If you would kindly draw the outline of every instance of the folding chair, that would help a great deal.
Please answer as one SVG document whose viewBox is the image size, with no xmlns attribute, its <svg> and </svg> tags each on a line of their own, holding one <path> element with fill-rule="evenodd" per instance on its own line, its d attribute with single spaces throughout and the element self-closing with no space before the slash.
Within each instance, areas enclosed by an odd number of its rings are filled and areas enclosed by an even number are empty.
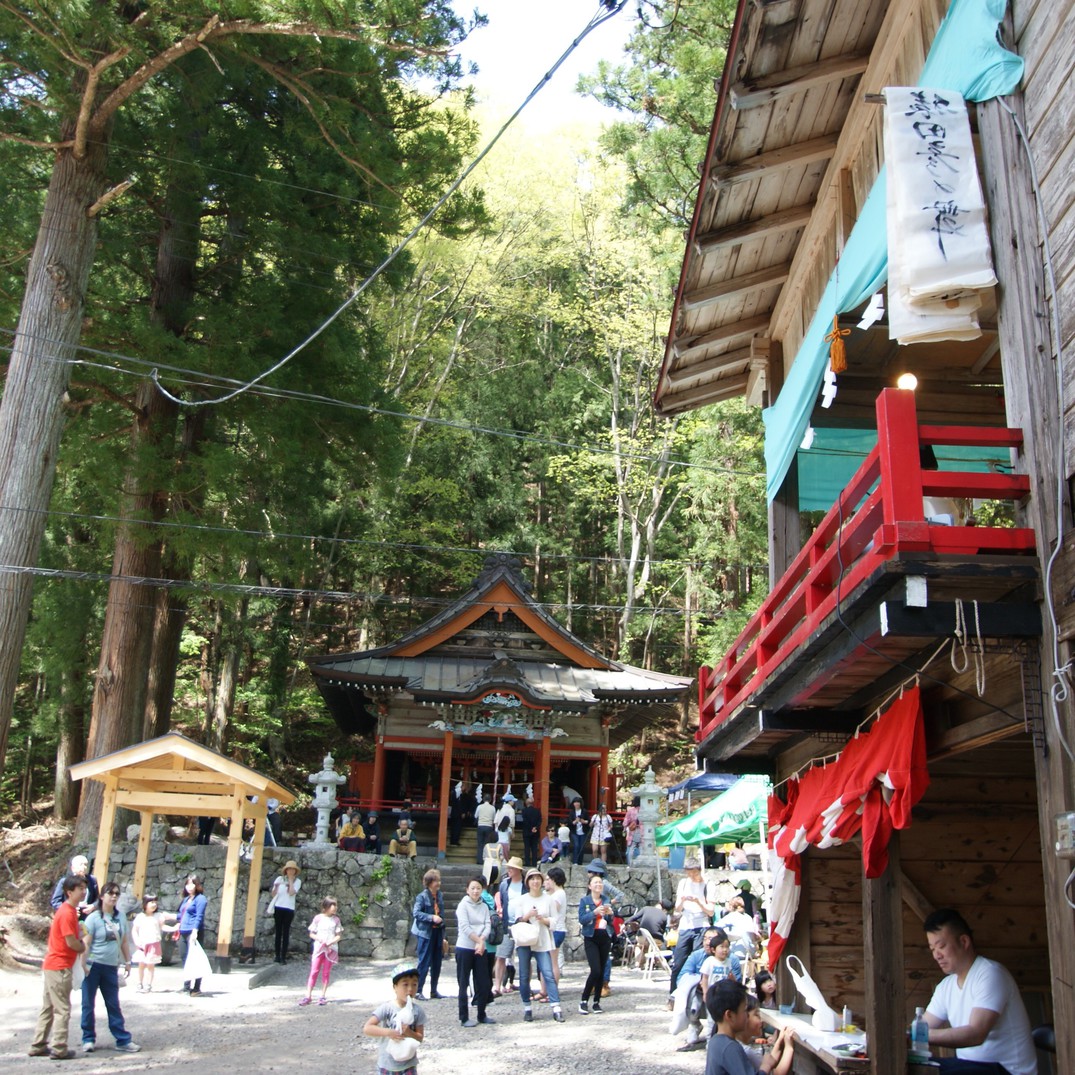
<svg viewBox="0 0 1075 1075">
<path fill-rule="evenodd" d="M 647 979 L 653 978 L 656 967 L 661 967 L 664 973 L 670 975 L 669 961 L 672 955 L 670 951 L 661 949 L 650 932 L 643 927 L 639 927 L 637 943 L 642 950 L 643 972 L 643 977 Z"/>
</svg>

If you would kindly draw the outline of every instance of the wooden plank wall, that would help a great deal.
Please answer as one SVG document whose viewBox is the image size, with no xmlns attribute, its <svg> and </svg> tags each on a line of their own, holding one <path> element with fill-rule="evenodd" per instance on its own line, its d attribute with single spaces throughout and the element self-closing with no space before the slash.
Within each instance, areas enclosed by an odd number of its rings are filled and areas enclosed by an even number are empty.
<svg viewBox="0 0 1075 1075">
<path fill-rule="evenodd" d="M 952 906 L 964 913 L 974 931 L 979 951 L 1009 967 L 1027 998 L 1034 1017 L 1048 1013 L 1049 975 L 1042 870 L 1033 761 L 1029 739 L 1023 735 L 931 764 L 931 786 L 915 812 L 911 828 L 899 834 L 903 873 L 933 907 Z M 861 852 L 858 844 L 811 853 L 805 898 L 810 905 L 810 970 L 837 1011 L 845 1004 L 861 1016 L 865 1006 L 864 954 L 862 949 Z M 920 919 L 904 904 L 903 922 L 907 987 L 903 1010 L 908 1023 L 916 1005 L 925 1005 L 941 975 L 929 954 Z"/>
<path fill-rule="evenodd" d="M 1023 88 L 1026 129 L 1031 143 L 1050 235 L 1060 302 L 1062 341 L 1066 357 L 1065 379 L 1069 384 L 1075 367 L 1075 185 L 1070 181 L 1075 167 L 1075 128 L 1070 121 L 1075 108 L 1075 8 L 1070 4 L 1055 4 L 1037 0 L 1015 0 L 1012 5 L 1016 49 L 1025 61 Z M 1075 468 L 1075 401 L 1069 387 L 1065 418 L 1069 478 Z"/>
</svg>

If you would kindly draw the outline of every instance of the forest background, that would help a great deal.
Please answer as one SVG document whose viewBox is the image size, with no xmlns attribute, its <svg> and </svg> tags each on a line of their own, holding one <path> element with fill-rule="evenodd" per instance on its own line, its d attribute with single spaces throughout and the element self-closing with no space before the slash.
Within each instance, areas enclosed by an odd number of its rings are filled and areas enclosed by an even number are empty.
<svg viewBox="0 0 1075 1075">
<path fill-rule="evenodd" d="M 513 551 L 551 614 L 603 652 L 633 664 L 685 675 L 723 651 L 766 592 L 766 527 L 760 415 L 735 402 L 669 420 L 655 417 L 650 402 L 735 5 L 728 0 L 642 0 L 623 63 L 601 65 L 578 89 L 621 110 L 602 132 L 570 124 L 537 136 L 513 126 L 473 175 L 354 303 L 346 302 L 427 213 L 497 128 L 460 87 L 459 44 L 474 25 L 443 0 L 248 0 L 175 3 L 0 1 L 0 329 L 4 334 L 0 466 L 0 808 L 29 810 L 42 799 L 92 833 L 96 813 L 65 776 L 71 763 L 174 728 L 257 767 L 283 774 L 330 749 L 359 757 L 371 744 L 343 742 L 304 668 L 307 655 L 370 648 L 404 634 L 468 588 L 489 551 Z M 225 403 L 206 405 L 269 369 L 342 305 L 340 316 L 281 369 Z M 12 495 L 11 472 L 46 460 L 38 501 Z M 35 376 L 52 377 L 36 417 L 23 389 Z M 617 760 L 628 772 L 646 761 L 636 741 Z M 64 183 L 76 223 L 74 236 L 63 222 Z"/>
</svg>

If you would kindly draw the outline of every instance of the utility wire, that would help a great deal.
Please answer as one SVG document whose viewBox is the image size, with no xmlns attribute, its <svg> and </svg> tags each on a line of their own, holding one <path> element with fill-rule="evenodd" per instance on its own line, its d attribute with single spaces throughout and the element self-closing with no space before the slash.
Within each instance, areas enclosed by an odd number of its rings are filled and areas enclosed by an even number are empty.
<svg viewBox="0 0 1075 1075">
<path fill-rule="evenodd" d="M 351 294 L 346 300 L 301 342 L 281 359 L 254 378 L 228 393 L 215 399 L 185 400 L 171 394 L 161 383 L 156 368 L 150 374 L 159 391 L 178 405 L 192 408 L 222 404 L 247 391 L 281 368 L 316 339 L 355 302 L 364 292 L 397 258 L 491 151 L 509 127 L 589 33 L 619 12 L 627 0 L 604 0 L 594 16 L 556 62 L 535 86 L 521 104 L 474 159 L 452 183 L 432 207 L 374 271 Z"/>
</svg>

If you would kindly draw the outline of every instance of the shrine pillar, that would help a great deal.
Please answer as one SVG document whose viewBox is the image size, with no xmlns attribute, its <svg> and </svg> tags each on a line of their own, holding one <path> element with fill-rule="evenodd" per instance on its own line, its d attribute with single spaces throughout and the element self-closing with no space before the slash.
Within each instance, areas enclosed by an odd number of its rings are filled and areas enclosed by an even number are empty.
<svg viewBox="0 0 1075 1075">
<path fill-rule="evenodd" d="M 446 856 L 449 803 L 451 791 L 451 772 L 454 738 L 454 734 L 450 729 L 445 731 L 440 787 L 437 858 L 442 861 Z"/>
<path fill-rule="evenodd" d="M 534 781 L 536 804 L 546 825 L 550 824 L 549 807 L 551 760 L 551 740 L 548 734 L 544 734 L 541 739 L 536 761 L 535 781 Z"/>
<path fill-rule="evenodd" d="M 379 728 L 375 744 L 375 755 L 373 773 L 370 791 L 370 807 L 380 813 L 382 808 L 385 765 L 385 758 L 384 735 Z"/>
</svg>

